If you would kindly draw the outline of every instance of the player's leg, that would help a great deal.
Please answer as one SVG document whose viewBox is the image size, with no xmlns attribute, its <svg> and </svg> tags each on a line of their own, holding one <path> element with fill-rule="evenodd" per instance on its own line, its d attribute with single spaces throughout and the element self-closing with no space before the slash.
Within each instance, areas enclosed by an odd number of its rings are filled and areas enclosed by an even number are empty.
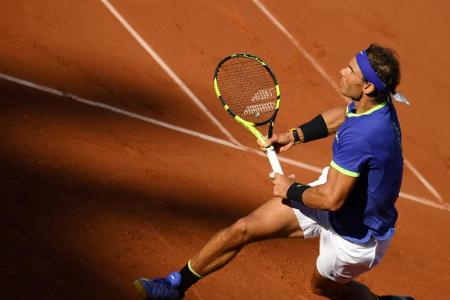
<svg viewBox="0 0 450 300">
<path fill-rule="evenodd" d="M 135 281 L 135 285 L 141 292 L 145 298 L 158 299 L 179 299 L 183 297 L 185 291 L 202 277 L 221 268 L 231 261 L 246 244 L 259 240 L 272 238 L 291 237 L 303 237 L 303 232 L 300 227 L 299 222 L 292 208 L 282 203 L 280 198 L 272 198 L 247 216 L 240 219 L 230 226 L 216 233 L 188 263 L 180 272 L 171 273 L 166 279 L 160 278 L 151 280 L 141 279 Z"/>
<path fill-rule="evenodd" d="M 195 256 L 191 260 L 191 268 L 203 276 L 208 274 L 226 265 L 240 250 L 245 245 L 254 241 L 264 239 L 286 237 L 302 237 L 303 233 L 299 225 L 292 208 L 281 203 L 281 199 L 277 198 L 273 198 L 258 208 L 246 217 L 240 219 L 229 227 L 222 230 L 215 234 Z"/>
<path fill-rule="evenodd" d="M 328 220 L 327 213 L 311 209 L 304 206 L 298 207 L 291 203 L 295 209 L 282 203 L 280 198 L 272 198 L 249 215 L 239 220 L 229 227 L 222 230 L 215 234 L 193 258 L 186 265 L 181 271 L 172 273 L 167 278 L 157 278 L 152 280 L 142 279 L 135 281 L 135 286 L 145 295 L 162 295 L 154 298 L 163 299 L 178 299 L 182 297 L 185 291 L 202 277 L 223 267 L 233 259 L 243 246 L 254 241 L 264 239 L 286 237 L 300 237 L 311 238 L 318 237 L 322 229 L 317 220 L 321 219 Z M 326 182 L 328 167 L 323 170 L 319 179 L 309 185 L 313 186 Z"/>
</svg>

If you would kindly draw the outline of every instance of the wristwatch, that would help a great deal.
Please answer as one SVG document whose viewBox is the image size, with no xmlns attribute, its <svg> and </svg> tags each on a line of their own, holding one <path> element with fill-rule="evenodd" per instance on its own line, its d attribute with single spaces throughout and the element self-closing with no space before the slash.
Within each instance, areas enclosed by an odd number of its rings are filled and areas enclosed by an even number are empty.
<svg viewBox="0 0 450 300">
<path fill-rule="evenodd" d="M 298 128 L 293 128 L 289 130 L 291 133 L 294 139 L 294 144 L 297 144 L 301 142 L 297 129 Z"/>
</svg>

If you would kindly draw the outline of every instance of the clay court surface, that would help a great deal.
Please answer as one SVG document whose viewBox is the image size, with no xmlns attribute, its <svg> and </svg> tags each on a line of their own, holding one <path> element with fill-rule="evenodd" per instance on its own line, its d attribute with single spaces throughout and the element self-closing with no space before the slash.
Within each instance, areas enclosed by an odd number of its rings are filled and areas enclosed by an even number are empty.
<svg viewBox="0 0 450 300">
<path fill-rule="evenodd" d="M 221 58 L 235 52 L 254 53 L 269 62 L 281 83 L 282 103 L 275 129 L 283 131 L 310 119 L 323 110 L 345 103 L 332 85 L 339 82 L 339 71 L 356 52 L 374 42 L 395 48 L 400 56 L 403 78 L 399 89 L 413 102 L 410 107 L 397 105 L 402 126 L 404 154 L 406 161 L 401 196 L 396 204 L 400 214 L 393 243 L 381 265 L 358 279 L 378 294 L 406 294 L 421 299 L 449 299 L 450 291 L 450 153 L 448 110 L 450 36 L 449 1 L 380 1 L 376 3 L 348 1 L 148 1 L 138 0 L 86 1 L 24 1 L 2 0 L 0 6 L 0 197 L 0 291 L 2 299 L 138 299 L 131 282 L 136 278 L 162 275 L 180 268 L 215 232 L 250 212 L 271 197 L 268 160 L 246 148 L 233 146 L 231 136 L 243 145 L 255 149 L 254 138 L 227 115 L 215 97 L 212 87 L 213 70 Z M 188 292 L 186 299 L 318 299 L 308 288 L 318 250 L 318 241 L 291 240 L 266 241 L 250 245 L 227 267 L 205 279 Z M 306 183 L 318 177 L 317 170 L 330 163 L 332 138 L 300 146 L 281 156 L 295 163 L 282 162 L 285 172 Z M 158 63 L 106 7 L 108 2 L 162 60 Z M 283 33 L 257 4 L 263 4 L 267 10 L 290 34 Z M 199 100 L 215 119 L 216 123 L 198 105 L 193 99 Z M 161 67 L 161 63 L 172 70 L 172 77 Z"/>
</svg>

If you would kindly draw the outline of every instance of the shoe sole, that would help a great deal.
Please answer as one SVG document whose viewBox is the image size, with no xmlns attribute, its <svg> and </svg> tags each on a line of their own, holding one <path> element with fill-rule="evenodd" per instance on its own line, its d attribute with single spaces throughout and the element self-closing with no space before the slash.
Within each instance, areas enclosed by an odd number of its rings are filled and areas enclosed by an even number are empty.
<svg viewBox="0 0 450 300">
<path fill-rule="evenodd" d="M 141 278 L 136 280 L 133 283 L 134 287 L 138 290 L 139 294 L 141 295 L 143 299 L 148 299 L 148 296 L 141 282 L 141 280 L 148 280 L 144 278 Z"/>
</svg>

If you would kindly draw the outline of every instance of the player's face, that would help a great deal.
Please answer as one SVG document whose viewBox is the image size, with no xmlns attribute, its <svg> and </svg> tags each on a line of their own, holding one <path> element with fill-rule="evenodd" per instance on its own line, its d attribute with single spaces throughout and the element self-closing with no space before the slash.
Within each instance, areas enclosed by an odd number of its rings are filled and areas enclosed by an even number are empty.
<svg viewBox="0 0 450 300">
<path fill-rule="evenodd" d="M 342 95 L 349 97 L 356 101 L 360 100 L 363 94 L 363 89 L 364 85 L 363 76 L 356 61 L 356 57 L 353 57 L 345 68 L 341 69 L 340 73 L 342 76 L 339 87 Z"/>
</svg>

